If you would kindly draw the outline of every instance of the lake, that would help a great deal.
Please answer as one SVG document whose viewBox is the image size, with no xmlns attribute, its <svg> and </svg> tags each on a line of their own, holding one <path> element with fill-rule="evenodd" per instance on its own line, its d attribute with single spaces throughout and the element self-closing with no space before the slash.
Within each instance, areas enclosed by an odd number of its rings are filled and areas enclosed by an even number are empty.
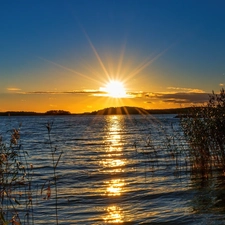
<svg viewBox="0 0 225 225">
<path fill-rule="evenodd" d="M 54 185 L 49 180 L 53 175 L 51 152 L 46 124 L 53 123 L 50 136 L 52 147 L 58 155 L 63 152 L 57 167 L 58 207 L 59 224 L 112 224 L 116 223 L 129 224 L 225 224 L 225 178 L 221 175 L 204 178 L 191 174 L 187 166 L 185 152 L 188 147 L 183 137 L 179 124 L 179 120 L 173 115 L 111 115 L 109 116 L 60 116 L 0 117 L 1 134 L 4 142 L 10 138 L 10 129 L 20 127 L 20 134 L 22 149 L 28 153 L 28 165 L 32 163 L 33 167 L 29 174 L 32 180 L 33 209 L 29 210 L 33 217 L 34 224 L 55 224 L 55 212 Z M 32 219 L 28 220 L 24 214 L 21 218 L 22 224 L 32 224 Z M 19 206 L 19 213 L 23 213 L 23 204 Z M 51 196 L 48 196 L 48 184 L 51 188 Z M 21 202 L 24 195 L 20 194 Z"/>
</svg>

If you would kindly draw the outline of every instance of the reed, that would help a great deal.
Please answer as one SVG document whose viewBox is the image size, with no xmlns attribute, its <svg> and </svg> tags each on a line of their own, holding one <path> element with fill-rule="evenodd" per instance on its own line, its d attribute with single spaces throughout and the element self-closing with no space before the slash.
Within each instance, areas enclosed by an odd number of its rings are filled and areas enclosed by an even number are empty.
<svg viewBox="0 0 225 225">
<path fill-rule="evenodd" d="M 143 131 L 144 131 L 141 135 L 142 139 L 136 139 L 133 145 L 135 149 L 136 156 L 141 158 L 141 161 L 145 161 L 145 166 L 149 168 L 151 172 L 155 172 L 159 170 L 168 170 L 172 172 L 176 175 L 180 174 L 184 171 L 188 170 L 187 162 L 188 162 L 186 150 L 187 148 L 187 144 L 184 138 L 182 130 L 180 126 L 175 125 L 171 123 L 165 123 L 159 120 L 154 117 L 146 117 L 143 121 Z M 149 129 L 146 129 L 146 121 L 148 124 Z M 141 127 L 140 121 L 138 126 Z"/>
<path fill-rule="evenodd" d="M 38 192 L 38 187 L 33 185 L 32 181 L 34 177 L 33 171 L 35 167 L 35 165 L 28 163 L 29 154 L 23 148 L 20 138 L 20 126 L 18 129 L 14 129 L 10 131 L 10 136 L 9 140 L 5 140 L 0 136 L 0 225 L 6 225 L 10 224 L 15 225 L 28 224 L 35 224 L 34 213 L 34 202 L 33 198 L 34 194 Z M 53 123 L 48 122 L 46 126 L 48 134 L 48 145 L 46 148 L 50 149 L 51 158 L 52 162 L 52 167 L 53 173 L 49 177 L 48 181 L 43 181 L 43 185 L 39 184 L 39 186 L 42 186 L 40 195 L 36 194 L 42 198 L 42 193 L 46 190 L 46 195 L 45 199 L 49 200 L 52 196 L 51 191 L 53 185 L 54 189 L 55 211 L 56 224 L 58 224 L 58 200 L 57 177 L 57 167 L 60 161 L 63 151 L 59 152 L 55 146 L 54 148 L 51 136 L 51 132 Z"/>
<path fill-rule="evenodd" d="M 207 176 L 207 174 L 211 172 L 215 169 L 218 170 L 218 169 L 225 173 L 225 92 L 222 88 L 219 94 L 212 93 L 209 97 L 208 103 L 200 107 L 194 106 L 191 108 L 186 116 L 181 116 L 180 123 L 186 139 L 189 145 L 188 152 L 189 162 L 193 172 L 201 172 L 203 176 Z"/>
<path fill-rule="evenodd" d="M 33 193 L 31 189 L 32 176 L 31 175 L 34 166 L 28 164 L 27 157 L 27 152 L 23 148 L 20 141 L 20 128 L 18 129 L 14 129 L 10 131 L 10 140 L 5 143 L 0 137 L 0 220 L 2 223 L 4 225 L 11 223 L 12 224 L 22 224 L 22 220 L 31 220 L 30 224 L 33 224 Z M 18 211 L 21 210 L 22 207 L 23 215 L 19 215 Z"/>
<path fill-rule="evenodd" d="M 52 159 L 53 178 L 53 183 L 55 191 L 55 208 L 56 224 L 58 225 L 58 196 L 57 179 L 57 175 L 56 170 L 59 162 L 64 151 L 58 152 L 57 147 L 54 147 L 51 138 L 51 132 L 53 124 L 53 122 L 48 122 L 46 126 L 48 133 L 48 137 L 49 143 Z M 48 198 L 50 198 L 51 192 L 50 181 L 49 179 L 48 192 Z"/>
</svg>

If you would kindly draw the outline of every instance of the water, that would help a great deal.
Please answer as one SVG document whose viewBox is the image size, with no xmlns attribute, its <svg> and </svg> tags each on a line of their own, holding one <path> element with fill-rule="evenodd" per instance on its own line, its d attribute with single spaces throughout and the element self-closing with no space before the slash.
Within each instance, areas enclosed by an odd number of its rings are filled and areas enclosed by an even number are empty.
<svg viewBox="0 0 225 225">
<path fill-rule="evenodd" d="M 134 116 L 84 116 L 32 117 L 0 117 L 1 133 L 3 137 L 3 141 L 10 137 L 8 130 L 19 127 L 21 122 L 21 142 L 23 149 L 29 153 L 28 164 L 32 163 L 34 167 L 32 174 L 33 200 L 33 214 L 34 224 L 55 224 L 55 210 L 54 187 L 51 183 L 51 198 L 46 200 L 48 181 L 52 175 L 52 161 L 51 152 L 48 141 L 48 134 L 46 126 L 47 122 L 53 122 L 51 133 L 52 146 L 56 153 L 64 152 L 57 167 L 58 183 L 58 212 L 59 224 L 112 224 L 116 223 L 129 224 L 225 224 L 225 201 L 224 177 L 216 176 L 203 179 L 197 176 L 192 176 L 187 170 L 184 156 L 176 160 L 173 152 L 185 151 L 186 146 L 179 127 L 179 120 L 172 115 L 145 116 L 138 115 Z M 23 224 L 29 224 L 23 219 Z"/>
</svg>

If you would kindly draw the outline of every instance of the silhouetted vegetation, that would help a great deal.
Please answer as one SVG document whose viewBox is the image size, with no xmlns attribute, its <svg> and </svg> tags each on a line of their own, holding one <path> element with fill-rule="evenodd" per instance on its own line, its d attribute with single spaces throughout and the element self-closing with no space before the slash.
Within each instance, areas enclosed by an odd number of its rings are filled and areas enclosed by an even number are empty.
<svg viewBox="0 0 225 225">
<path fill-rule="evenodd" d="M 193 171 L 201 171 L 204 176 L 206 174 L 213 169 L 222 169 L 223 172 L 225 172 L 225 92 L 223 88 L 218 95 L 213 92 L 209 97 L 207 105 L 200 107 L 192 107 L 188 112 L 186 117 L 181 118 L 181 126 L 183 130 L 185 136 L 190 146 L 189 151 L 188 149 L 190 163 Z"/>
<path fill-rule="evenodd" d="M 44 114 L 49 115 L 68 115 L 72 114 L 68 111 L 60 110 L 52 110 L 48 111 Z"/>
<path fill-rule="evenodd" d="M 35 116 L 56 115 L 128 115 L 149 114 L 176 114 L 183 115 L 188 112 L 190 108 L 183 108 L 163 109 L 145 109 L 138 107 L 122 106 L 124 107 L 112 107 L 99 110 L 91 112 L 79 113 L 72 113 L 68 111 L 62 110 L 50 110 L 44 113 L 31 112 L 23 111 L 14 111 L 0 112 L 0 116 Z"/>
<path fill-rule="evenodd" d="M 33 112 L 25 111 L 14 111 L 0 112 L 0 116 L 35 116 L 52 115 L 70 115 L 72 114 L 68 111 L 60 110 L 50 110 L 44 113 Z"/>
<path fill-rule="evenodd" d="M 35 224 L 34 212 L 33 208 L 34 204 L 37 204 L 37 197 L 41 199 L 54 200 L 56 224 L 58 224 L 58 207 L 57 184 L 57 168 L 63 152 L 57 150 L 57 147 L 54 147 L 51 138 L 52 123 L 47 123 L 46 126 L 48 133 L 48 144 L 45 149 L 50 149 L 50 153 L 52 157 L 52 165 L 53 173 L 48 175 L 48 180 L 43 181 L 41 190 L 36 189 L 32 181 L 34 175 L 35 165 L 28 163 L 28 152 L 24 150 L 20 140 L 20 128 L 10 130 L 10 139 L 7 141 L 3 141 L 3 139 L 0 135 L 0 224 L 5 225 L 12 224 L 16 225 L 27 224 Z M 46 197 L 42 198 L 44 193 Z"/>
<path fill-rule="evenodd" d="M 90 113 L 86 113 L 86 115 L 90 114 L 91 115 L 133 115 L 142 114 L 140 115 L 147 114 L 183 114 L 188 113 L 188 112 L 190 108 L 184 108 L 166 109 L 145 109 L 137 107 L 134 107 L 124 106 L 122 107 L 113 107 L 102 109 L 103 110 L 94 111 Z"/>
<path fill-rule="evenodd" d="M 0 116 L 36 116 L 43 115 L 43 113 L 30 112 L 26 111 L 9 111 L 5 112 L 0 112 Z"/>
<path fill-rule="evenodd" d="M 30 220 L 29 211 L 32 215 L 33 207 L 33 191 L 31 188 L 32 177 L 31 175 L 33 171 L 33 165 L 27 163 L 27 152 L 23 150 L 20 140 L 20 129 L 14 129 L 10 131 L 11 135 L 10 139 L 8 143 L 4 142 L 0 136 L 0 221 L 2 225 L 11 224 L 21 224 L 22 220 L 21 216 L 26 220 Z M 19 206 L 23 211 L 22 215 L 18 213 Z M 33 218 L 31 215 L 32 220 L 33 222 Z"/>
</svg>

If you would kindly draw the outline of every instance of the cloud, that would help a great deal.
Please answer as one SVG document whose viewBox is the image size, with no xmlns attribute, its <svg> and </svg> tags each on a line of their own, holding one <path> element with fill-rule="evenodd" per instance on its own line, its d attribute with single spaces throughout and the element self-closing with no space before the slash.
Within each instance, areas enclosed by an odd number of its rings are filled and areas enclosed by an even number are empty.
<svg viewBox="0 0 225 225">
<path fill-rule="evenodd" d="M 6 89 L 9 91 L 20 91 L 21 89 L 13 87 L 10 87 Z"/>
<path fill-rule="evenodd" d="M 220 83 L 219 86 L 223 87 L 225 85 L 222 83 Z"/>
<path fill-rule="evenodd" d="M 208 101 L 209 95 L 210 94 L 204 93 L 194 93 L 190 92 L 192 93 L 170 93 L 158 95 L 158 96 L 153 99 L 157 100 L 157 99 L 168 103 L 168 102 L 172 103 L 181 104 L 189 103 L 190 104 L 202 104 Z"/>
<path fill-rule="evenodd" d="M 155 93 L 149 92 L 150 93 L 146 92 L 143 95 L 144 97 L 149 99 L 150 100 L 149 103 L 151 104 L 152 102 L 159 101 L 166 103 L 183 104 L 203 104 L 208 101 L 209 95 L 209 94 L 200 89 L 187 88 L 179 87 L 167 87 L 168 91 L 169 89 L 171 91 Z"/>
<path fill-rule="evenodd" d="M 167 87 L 169 91 L 165 92 L 147 92 L 139 91 L 127 92 L 127 94 L 126 98 L 134 99 L 135 98 L 143 99 L 145 103 L 151 104 L 155 104 L 158 102 L 164 103 L 185 104 L 203 104 L 208 101 L 209 97 L 209 93 L 205 93 L 203 90 L 197 89 L 188 88 L 174 87 Z M 39 91 L 25 92 L 21 92 L 19 88 L 8 88 L 8 90 L 13 91 L 19 94 L 32 95 L 42 95 L 46 94 L 49 95 L 53 95 L 49 98 L 54 98 L 53 96 L 61 94 L 62 95 L 82 95 L 98 97 L 108 97 L 108 93 L 102 90 L 90 89 L 77 90 L 67 91 Z"/>
<path fill-rule="evenodd" d="M 209 97 L 209 94 L 200 89 L 187 88 L 179 87 L 167 87 L 167 90 L 171 90 L 166 92 L 152 93 L 148 93 L 146 92 L 144 96 L 150 100 L 150 102 L 155 101 L 160 101 L 165 103 L 184 104 L 203 104 L 208 101 Z"/>
<path fill-rule="evenodd" d="M 172 103 L 180 103 L 178 104 L 185 103 L 191 103 L 186 99 L 178 99 L 173 98 L 169 99 L 164 99 L 163 102 Z"/>
<path fill-rule="evenodd" d="M 100 90 L 88 89 L 84 89 L 86 90 L 82 90 L 64 91 L 39 91 L 25 92 L 21 93 L 20 91 L 20 94 L 37 94 L 41 95 L 46 94 L 50 95 L 65 94 L 75 94 L 79 95 L 82 94 L 90 96 L 101 97 L 109 97 L 109 96 L 108 92 Z M 143 93 L 142 92 L 128 93 L 127 91 L 126 96 L 122 97 L 125 98 L 132 98 L 143 97 Z"/>
<path fill-rule="evenodd" d="M 147 92 L 145 94 L 144 92 L 144 97 L 151 98 L 157 98 L 163 95 L 161 94 L 163 93 L 154 93 L 150 92 L 152 93 Z"/>
<path fill-rule="evenodd" d="M 56 105 L 50 104 L 49 106 L 52 108 L 56 108 L 58 106 Z"/>
<path fill-rule="evenodd" d="M 103 93 L 102 91 L 94 90 L 74 90 L 72 91 L 38 91 L 28 92 L 24 92 L 24 94 L 94 94 L 99 93 L 99 94 Z"/>
<path fill-rule="evenodd" d="M 174 91 L 179 92 L 194 93 L 205 93 L 203 90 L 199 89 L 188 88 L 176 87 L 167 87 L 167 89 L 172 90 L 176 90 Z"/>
<path fill-rule="evenodd" d="M 140 98 L 144 96 L 145 94 L 146 93 L 141 91 L 137 91 L 135 92 L 127 92 L 126 94 L 128 98 Z"/>
</svg>

